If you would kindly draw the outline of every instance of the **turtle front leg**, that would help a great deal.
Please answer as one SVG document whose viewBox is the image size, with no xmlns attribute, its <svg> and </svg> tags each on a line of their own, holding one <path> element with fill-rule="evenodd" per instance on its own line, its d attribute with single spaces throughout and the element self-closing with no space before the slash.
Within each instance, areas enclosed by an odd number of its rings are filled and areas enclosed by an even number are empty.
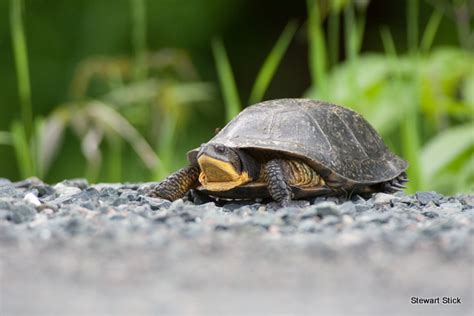
<svg viewBox="0 0 474 316">
<path fill-rule="evenodd" d="M 159 183 L 152 189 L 151 196 L 156 197 L 163 198 L 172 201 L 176 200 L 183 197 L 189 190 L 194 188 L 198 186 L 198 179 L 200 172 L 199 168 L 196 166 L 187 166 L 175 172 Z"/>
<path fill-rule="evenodd" d="M 287 181 L 283 167 L 283 160 L 279 159 L 275 159 L 268 161 L 264 167 L 264 178 L 267 185 L 268 190 L 273 199 L 277 202 L 283 207 L 288 206 L 292 198 L 292 191 Z"/>
</svg>

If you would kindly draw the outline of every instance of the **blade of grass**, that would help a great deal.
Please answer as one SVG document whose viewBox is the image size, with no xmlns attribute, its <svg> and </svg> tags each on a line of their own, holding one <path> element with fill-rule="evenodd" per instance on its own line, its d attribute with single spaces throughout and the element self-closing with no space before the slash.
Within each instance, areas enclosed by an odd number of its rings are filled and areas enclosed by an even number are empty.
<svg viewBox="0 0 474 316">
<path fill-rule="evenodd" d="M 122 182 L 122 162 L 123 164 L 122 153 L 123 143 L 121 138 L 115 135 L 109 135 L 107 136 L 109 150 L 108 154 L 107 173 L 107 181 L 112 182 Z"/>
<path fill-rule="evenodd" d="M 146 58 L 146 0 L 131 0 L 132 26 L 132 38 L 135 57 L 134 78 L 137 81 L 141 81 L 145 79 L 147 75 Z"/>
<path fill-rule="evenodd" d="M 334 8 L 331 8 L 329 13 L 328 22 L 328 45 L 329 59 L 329 63 L 332 67 L 336 65 L 339 59 L 339 43 L 340 21 L 340 16 L 339 11 Z"/>
<path fill-rule="evenodd" d="M 30 150 L 26 134 L 24 129 L 21 123 L 15 120 L 12 124 L 11 129 L 11 135 L 13 146 L 15 150 L 16 155 L 21 177 L 26 178 L 34 175 L 34 167 L 30 155 Z"/>
<path fill-rule="evenodd" d="M 408 173 L 410 181 L 407 185 L 407 192 L 413 193 L 415 191 L 420 189 L 424 186 L 421 172 L 420 157 L 420 140 L 418 124 L 418 113 L 417 109 L 418 95 L 418 90 L 416 86 L 417 75 L 416 73 L 414 78 L 407 79 L 415 81 L 409 86 L 413 88 L 404 92 L 407 97 L 405 102 L 409 102 L 409 104 L 398 105 L 398 108 L 406 110 L 405 117 L 400 126 L 401 130 L 401 140 L 403 156 L 409 163 Z M 392 84 L 403 86 L 402 83 L 404 79 L 402 73 L 398 71 L 397 62 L 398 59 L 393 38 L 389 29 L 385 27 L 381 29 L 381 36 L 384 48 L 387 55 L 392 58 L 392 68 L 395 74 L 395 79 Z"/>
<path fill-rule="evenodd" d="M 174 163 L 176 159 L 175 158 L 174 154 L 176 151 L 176 139 L 177 117 L 169 114 L 163 122 L 160 131 L 160 142 L 158 148 L 158 155 L 160 158 L 162 163 L 154 169 L 154 180 L 160 180 L 166 177 L 169 173 L 171 171 L 175 169 Z"/>
<path fill-rule="evenodd" d="M 395 44 L 393 37 L 388 27 L 383 27 L 380 29 L 380 33 L 384 49 L 387 55 L 391 57 L 396 59 L 397 55 Z"/>
<path fill-rule="evenodd" d="M 157 164 L 161 164 L 161 161 L 147 142 L 134 126 L 129 123 L 121 114 L 106 104 L 97 100 L 94 100 L 89 103 L 86 108 L 88 112 L 89 117 L 95 121 L 97 126 L 107 127 L 129 143 L 148 168 L 148 169 L 153 170 Z"/>
<path fill-rule="evenodd" d="M 22 15 L 23 5 L 23 0 L 10 0 L 10 24 L 12 41 L 17 77 L 18 90 L 20 101 L 23 125 L 25 132 L 25 136 L 29 139 L 32 132 L 32 111 L 31 92 L 29 74 L 28 55 Z"/>
<path fill-rule="evenodd" d="M 474 38 L 472 30 L 472 1 L 458 0 L 452 2 L 452 6 L 454 13 L 454 19 L 456 23 L 459 42 L 462 47 L 471 52 L 474 48 Z"/>
<path fill-rule="evenodd" d="M 423 52 L 428 52 L 432 45 L 433 41 L 438 29 L 443 16 L 441 12 L 435 9 L 428 22 L 421 40 L 420 49 Z"/>
<path fill-rule="evenodd" d="M 358 48 L 359 44 L 358 35 L 358 28 L 357 23 L 355 18 L 354 7 L 352 3 L 349 3 L 345 9 L 344 14 L 345 35 L 346 49 L 346 55 L 349 61 L 350 62 L 354 62 L 357 56 Z"/>
<path fill-rule="evenodd" d="M 326 46 L 326 42 L 324 36 L 318 3 L 317 1 L 311 0 L 307 0 L 308 22 L 309 57 L 310 73 L 313 86 L 316 86 L 319 95 L 322 99 L 326 99 L 328 97 L 327 74 L 326 63 L 327 65 Z"/>
<path fill-rule="evenodd" d="M 40 127 L 41 131 L 36 131 L 40 136 L 37 141 L 38 151 L 38 167 L 43 175 L 47 174 L 59 152 L 66 132 L 67 125 L 70 124 L 70 117 L 74 114 L 73 107 L 66 104 L 56 108 L 54 112 L 46 118 Z"/>
<path fill-rule="evenodd" d="M 366 10 L 367 6 L 363 6 L 359 12 L 358 16 L 357 29 L 357 53 L 359 53 L 362 47 L 366 23 Z"/>
<path fill-rule="evenodd" d="M 261 101 L 288 47 L 297 29 L 297 23 L 294 21 L 290 21 L 285 28 L 262 66 L 257 77 L 252 89 L 249 100 L 249 104 L 257 103 Z"/>
<path fill-rule="evenodd" d="M 241 103 L 238 94 L 238 92 L 230 63 L 223 43 L 220 39 L 216 39 L 212 41 L 212 48 L 219 79 L 220 84 L 225 102 L 226 112 L 226 116 L 228 122 L 237 115 L 240 111 L 241 107 Z"/>
<path fill-rule="evenodd" d="M 359 29 L 358 24 L 355 17 L 354 6 L 351 1 L 346 7 L 344 11 L 344 18 L 346 50 L 346 56 L 348 60 L 349 66 L 349 90 L 351 91 L 352 99 L 351 105 L 354 107 L 359 103 L 357 102 L 360 98 L 360 89 L 358 83 L 357 71 L 358 63 L 358 54 L 360 43 L 362 42 L 359 38 Z"/>
<path fill-rule="evenodd" d="M 401 126 L 402 149 L 405 157 L 409 162 L 410 165 L 408 170 L 410 182 L 407 186 L 408 192 L 413 193 L 418 190 L 422 190 L 424 186 L 421 172 L 420 157 L 420 141 L 418 121 L 418 115 L 417 106 L 413 105 L 407 113 L 407 116 Z"/>
<path fill-rule="evenodd" d="M 86 166 L 85 175 L 89 182 L 94 183 L 98 181 L 100 174 L 102 163 L 102 153 L 100 149 L 100 146 L 103 140 L 104 134 L 103 130 L 99 128 L 95 127 L 90 127 L 82 138 L 81 141 L 81 150 L 87 162 Z"/>
<path fill-rule="evenodd" d="M 412 95 L 412 106 L 408 108 L 406 120 L 401 124 L 402 148 L 405 156 L 410 163 L 409 171 L 410 183 L 408 186 L 408 192 L 412 193 L 417 190 L 422 190 L 424 187 L 424 179 L 422 174 L 420 157 L 421 153 L 419 118 L 419 113 L 420 77 L 418 69 L 419 61 L 418 50 L 419 26 L 419 0 L 407 0 L 407 33 L 408 47 L 413 65 L 411 91 L 406 91 L 407 95 Z"/>
<path fill-rule="evenodd" d="M 10 145 L 12 144 L 12 140 L 11 133 L 7 132 L 0 132 L 0 145 Z"/>
<path fill-rule="evenodd" d="M 36 170 L 36 174 L 39 178 L 43 178 L 45 174 L 44 164 L 40 157 L 44 157 L 44 153 L 42 151 L 45 147 L 40 145 L 46 142 L 51 140 L 47 139 L 49 140 L 44 139 L 45 124 L 45 120 L 40 117 L 36 117 L 34 121 L 34 131 L 33 135 L 34 139 L 30 144 L 30 149 L 34 154 L 35 160 L 32 161 L 34 165 L 34 169 Z"/>
<path fill-rule="evenodd" d="M 418 48 L 418 43 L 419 29 L 418 25 L 419 5 L 419 0 L 406 0 L 407 4 L 407 40 L 409 51 L 414 54 Z"/>
</svg>

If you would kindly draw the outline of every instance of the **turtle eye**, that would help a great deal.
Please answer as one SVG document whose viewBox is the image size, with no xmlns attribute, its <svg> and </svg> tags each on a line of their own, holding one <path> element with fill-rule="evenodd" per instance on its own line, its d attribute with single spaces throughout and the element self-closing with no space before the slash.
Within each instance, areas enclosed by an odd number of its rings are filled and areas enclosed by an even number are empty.
<svg viewBox="0 0 474 316">
<path fill-rule="evenodd" d="M 224 154 L 226 150 L 225 146 L 220 145 L 216 145 L 215 148 L 216 152 L 220 154 Z"/>
</svg>

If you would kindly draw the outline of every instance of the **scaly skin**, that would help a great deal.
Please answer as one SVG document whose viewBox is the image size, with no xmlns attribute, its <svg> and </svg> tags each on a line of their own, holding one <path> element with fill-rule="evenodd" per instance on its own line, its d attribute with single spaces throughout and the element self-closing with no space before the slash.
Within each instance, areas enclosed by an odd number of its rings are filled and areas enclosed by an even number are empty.
<svg viewBox="0 0 474 316">
<path fill-rule="evenodd" d="M 198 179 L 200 171 L 197 166 L 187 166 L 170 175 L 166 179 L 162 181 L 154 188 L 150 195 L 156 197 L 163 198 L 172 201 L 176 200 L 183 197 L 190 189 L 197 187 L 199 183 Z"/>
<path fill-rule="evenodd" d="M 287 206 L 290 202 L 292 198 L 292 191 L 290 186 L 294 186 L 302 188 L 307 187 L 316 187 L 325 185 L 325 181 L 317 174 L 315 170 L 302 161 L 294 160 L 274 159 L 267 162 L 263 167 L 262 173 L 263 179 L 267 184 L 268 190 L 273 199 L 283 206 Z"/>
<path fill-rule="evenodd" d="M 264 179 L 267 184 L 267 188 L 272 198 L 282 206 L 287 206 L 291 200 L 292 196 L 292 191 L 290 187 L 287 182 L 285 173 L 283 169 L 283 160 L 279 159 L 274 159 L 267 162 L 264 167 Z"/>
<path fill-rule="evenodd" d="M 325 181 L 319 176 L 315 170 L 305 163 L 301 161 L 295 160 L 282 160 L 283 166 L 288 183 L 293 186 L 302 187 L 315 187 L 324 185 Z"/>
</svg>

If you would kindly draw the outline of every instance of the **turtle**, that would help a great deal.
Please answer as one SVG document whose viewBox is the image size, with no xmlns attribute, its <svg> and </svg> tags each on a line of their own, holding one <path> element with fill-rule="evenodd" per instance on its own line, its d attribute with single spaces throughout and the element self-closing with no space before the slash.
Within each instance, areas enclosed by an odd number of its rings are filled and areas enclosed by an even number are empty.
<svg viewBox="0 0 474 316">
<path fill-rule="evenodd" d="M 377 192 L 393 193 L 403 189 L 407 179 L 406 170 L 408 166 L 407 162 L 389 150 L 376 130 L 359 114 L 352 110 L 342 106 L 309 99 L 286 98 L 266 101 L 247 107 L 234 118 L 209 141 L 187 153 L 189 165 L 172 174 L 152 188 L 151 195 L 173 201 L 183 197 L 192 189 L 209 196 L 222 199 L 260 199 L 271 198 L 282 206 L 287 206 L 292 200 L 309 198 L 317 196 L 344 195 L 349 196 L 353 194 L 368 195 Z"/>
</svg>

